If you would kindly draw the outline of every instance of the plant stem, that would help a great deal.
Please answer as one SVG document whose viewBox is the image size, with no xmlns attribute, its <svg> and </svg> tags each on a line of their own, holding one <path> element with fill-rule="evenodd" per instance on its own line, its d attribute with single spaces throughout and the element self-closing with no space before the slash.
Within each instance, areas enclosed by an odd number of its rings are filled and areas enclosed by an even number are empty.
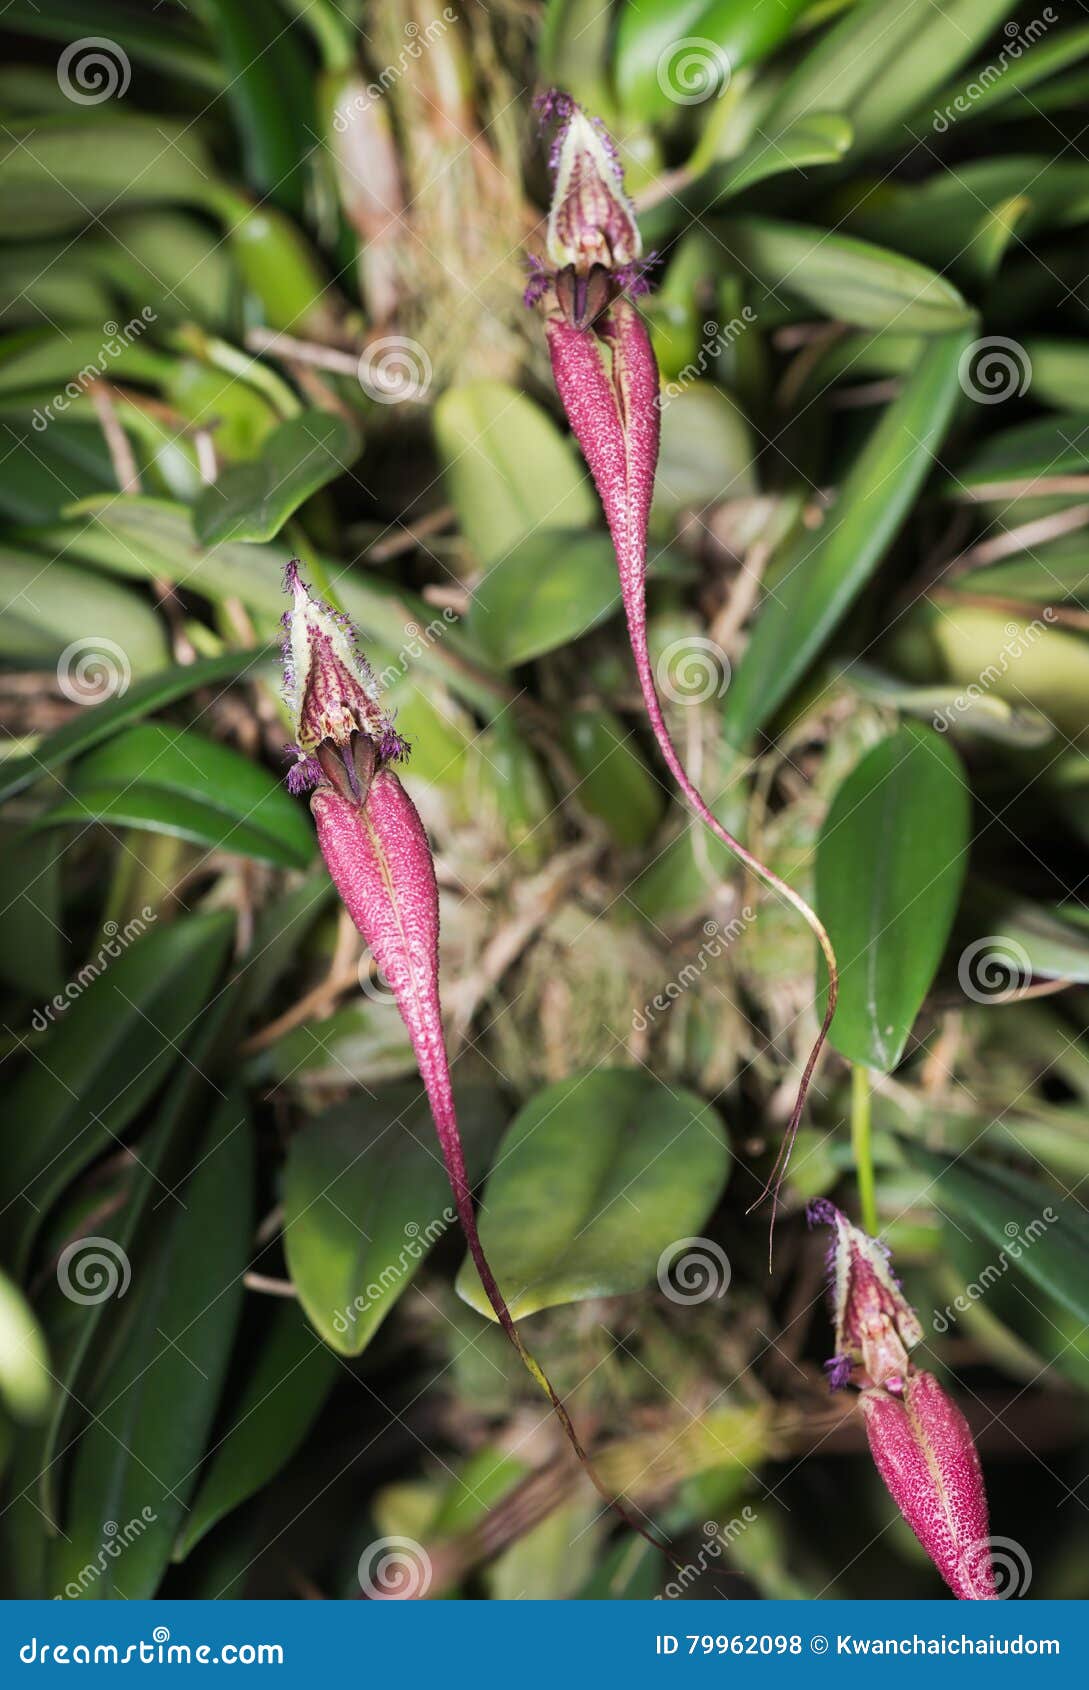
<svg viewBox="0 0 1089 1690">
<path fill-rule="evenodd" d="M 868 1071 L 861 1065 L 855 1063 L 852 1067 L 851 1098 L 851 1137 L 860 1201 L 862 1228 L 875 1237 L 878 1230 L 875 1175 L 872 1151 L 871 1116 L 871 1093 Z"/>
</svg>

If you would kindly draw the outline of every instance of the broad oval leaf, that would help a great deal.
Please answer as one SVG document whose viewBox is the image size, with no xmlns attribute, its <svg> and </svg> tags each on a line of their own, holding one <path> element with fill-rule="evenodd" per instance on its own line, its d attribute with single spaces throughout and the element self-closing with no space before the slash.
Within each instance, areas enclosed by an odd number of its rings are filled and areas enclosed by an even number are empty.
<svg viewBox="0 0 1089 1690">
<path fill-rule="evenodd" d="M 452 1196 L 427 1104 L 416 1086 L 400 1085 L 382 1089 L 374 1098 L 336 1106 L 301 1128 L 292 1141 L 284 1174 L 284 1245 L 288 1267 L 302 1306 L 316 1331 L 340 1354 L 357 1355 L 365 1348 L 399 1296 L 408 1286 L 427 1252 L 456 1222 Z M 489 1088 L 473 1087 L 458 1091 L 459 1116 L 470 1177 L 482 1170 L 504 1117 L 497 1094 Z"/>
<path fill-rule="evenodd" d="M 588 479 L 571 443 L 563 438 L 551 417 L 529 397 L 499 382 L 480 381 L 447 390 L 434 405 L 434 434 L 449 496 L 456 508 L 462 532 L 484 566 L 497 562 L 519 541 L 540 530 L 585 528 L 596 519 L 596 505 Z"/>
<path fill-rule="evenodd" d="M 886 1073 L 896 1066 L 947 943 L 964 878 L 969 826 L 969 797 L 959 760 L 948 742 L 924 725 L 909 722 L 866 754 L 836 792 L 817 849 L 816 907 L 835 947 L 840 973 L 840 996 L 829 1034 L 831 1043 L 852 1061 Z"/>
<path fill-rule="evenodd" d="M 959 395 L 958 362 L 968 339 L 959 335 L 941 338 L 927 346 L 898 396 L 888 407 L 842 481 L 835 504 L 818 533 L 801 536 L 774 588 L 760 609 L 748 647 L 734 672 L 725 707 L 725 731 L 735 744 L 743 744 L 772 716 L 838 623 L 880 561 L 926 476 Z"/>
<path fill-rule="evenodd" d="M 56 1547 L 52 1571 L 57 1593 L 89 1599 L 148 1599 L 154 1595 L 167 1564 L 188 1496 L 192 1493 L 225 1375 L 244 1294 L 242 1277 L 252 1248 L 254 1144 L 244 1098 L 235 1093 L 224 1100 L 212 1120 L 181 1203 L 173 1203 L 146 1259 L 136 1264 L 124 1303 L 119 1304 L 120 1340 L 87 1405 L 91 1417 L 73 1460 L 62 1538 Z M 122 1546 L 115 1558 L 105 1550 L 120 1529 Z"/>
<path fill-rule="evenodd" d="M 473 594 L 469 616 L 470 632 L 493 660 L 508 667 L 528 661 L 580 637 L 613 612 L 621 600 L 614 552 L 607 534 L 595 532 L 571 532 L 547 528 L 522 538 L 486 573 Z"/>
<path fill-rule="evenodd" d="M 244 855 L 282 867 L 305 868 L 314 855 L 313 832 L 305 812 L 272 774 L 231 748 L 189 731 L 146 722 L 130 729 L 88 754 L 68 780 L 69 796 L 47 812 L 38 825 L 99 820 L 166 833 L 207 847 Z"/>
<path fill-rule="evenodd" d="M 694 1094 L 663 1085 L 645 1071 L 600 1068 L 543 1089 L 519 1112 L 499 1147 L 482 1202 L 479 1224 L 481 1241 L 512 1315 L 517 1319 L 549 1306 L 638 1290 L 654 1280 L 663 1252 L 699 1233 L 722 1193 L 728 1173 L 728 1152 L 719 1115 Z M 467 1258 L 457 1278 L 458 1294 L 482 1315 L 495 1318 L 474 1267 Z"/>
<path fill-rule="evenodd" d="M 354 429 L 342 418 L 324 411 L 310 410 L 280 424 L 263 442 L 257 459 L 229 466 L 199 497 L 193 509 L 194 532 L 205 546 L 222 541 L 270 541 L 308 497 L 349 468 L 359 456 L 360 440 Z"/>
<path fill-rule="evenodd" d="M 625 109 L 643 119 L 665 116 L 681 105 L 713 98 L 727 85 L 732 72 L 760 60 L 785 37 L 810 0 L 625 0 L 616 37 L 616 82 Z"/>
</svg>

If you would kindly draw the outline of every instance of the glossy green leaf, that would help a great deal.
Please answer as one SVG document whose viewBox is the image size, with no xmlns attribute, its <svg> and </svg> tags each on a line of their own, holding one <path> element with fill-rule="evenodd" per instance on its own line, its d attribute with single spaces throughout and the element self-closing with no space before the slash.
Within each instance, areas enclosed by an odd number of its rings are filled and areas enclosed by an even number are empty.
<svg viewBox="0 0 1089 1690">
<path fill-rule="evenodd" d="M 427 1252 L 456 1222 L 450 1189 L 427 1105 L 416 1086 L 401 1085 L 333 1108 L 301 1128 L 292 1141 L 284 1174 L 285 1250 L 289 1271 L 308 1319 L 328 1344 L 343 1355 L 359 1355 L 410 1282 Z M 459 1116 L 470 1176 L 482 1170 L 504 1117 L 496 1092 L 476 1087 L 458 1091 Z"/>
<path fill-rule="evenodd" d="M 778 300 L 782 294 L 794 295 L 834 320 L 881 330 L 895 328 L 898 334 L 944 335 L 974 320 L 974 312 L 953 285 L 930 269 L 902 255 L 851 237 L 819 228 L 760 219 L 728 221 L 721 235 L 730 254 Z"/>
<path fill-rule="evenodd" d="M 849 9 L 813 47 L 799 59 L 763 123 L 769 133 L 775 133 L 800 116 L 818 110 L 838 110 L 850 119 L 856 135 L 856 149 L 861 152 L 886 141 L 903 145 L 905 123 L 1010 12 L 1002 0 L 949 0 L 939 7 L 930 0 L 865 0 Z"/>
<path fill-rule="evenodd" d="M 837 625 L 882 558 L 930 468 L 960 392 L 957 368 L 967 337 L 955 336 L 937 340 L 925 350 L 896 399 L 889 405 L 846 474 L 833 507 L 819 531 L 802 535 L 757 617 L 749 645 L 734 672 L 726 700 L 725 727 L 733 742 L 743 745 L 773 715 Z"/>
<path fill-rule="evenodd" d="M 129 58 L 182 79 L 212 93 L 222 89 L 223 72 L 188 16 L 157 10 L 143 16 L 115 0 L 96 0 L 94 26 L 99 35 L 118 45 Z M 51 0 L 47 9 L 31 0 L 11 0 L 4 13 L 6 27 L 67 45 L 84 35 L 88 20 L 81 0 Z M 112 55 L 114 63 L 121 66 L 116 54 Z"/>
<path fill-rule="evenodd" d="M 253 1220 L 253 1135 L 242 1096 L 226 1097 L 211 1123 L 181 1205 L 172 1204 L 147 1258 L 133 1272 L 122 1340 L 87 1407 L 91 1417 L 74 1457 L 62 1538 L 57 1545 L 53 1568 L 56 1590 L 88 1599 L 148 1599 L 156 1593 L 196 1479 L 226 1371 L 243 1299 L 242 1276 L 250 1257 Z M 117 1528 L 136 1527 L 115 1559 L 101 1552 Z M 102 1570 L 88 1580 L 83 1570 L 90 1565 Z"/>
<path fill-rule="evenodd" d="M 290 1301 L 273 1309 L 264 1337 L 226 1429 L 219 1438 L 185 1520 L 173 1555 L 183 1561 L 211 1528 L 269 1482 L 297 1450 L 315 1420 L 337 1376 L 338 1363 L 305 1322 L 297 1306 Z"/>
<path fill-rule="evenodd" d="M 104 115 L 99 109 L 92 114 L 52 116 L 46 121 L 8 123 L 10 143 L 0 157 L 0 225 L 28 236 L 78 229 L 103 210 L 118 210 L 123 203 L 187 202 L 200 205 L 208 201 L 213 180 L 208 159 L 192 122 L 169 121 L 160 116 Z"/>
<path fill-rule="evenodd" d="M 921 1004 L 936 972 L 951 929 L 965 872 L 969 822 L 968 792 L 961 766 L 948 741 L 920 723 L 908 723 L 869 751 L 837 790 L 819 839 L 816 872 L 816 906 L 837 954 L 841 993 L 829 1036 L 838 1051 L 865 1067 L 889 1073 L 899 1062 Z"/>
<path fill-rule="evenodd" d="M 515 1319 L 549 1306 L 638 1290 L 654 1281 L 664 1251 L 693 1241 L 716 1204 L 727 1180 L 728 1152 L 717 1112 L 690 1093 L 660 1084 L 648 1071 L 600 1068 L 543 1089 L 519 1112 L 499 1147 L 481 1204 L 480 1240 Z M 467 1258 L 457 1278 L 458 1293 L 478 1312 L 495 1319 L 474 1267 Z"/>
<path fill-rule="evenodd" d="M 598 511 L 588 476 L 571 442 L 563 438 L 549 414 L 525 395 L 501 383 L 481 381 L 447 390 L 433 407 L 435 440 L 449 497 L 456 508 L 462 533 L 485 567 L 502 559 L 521 539 L 544 530 L 571 530 L 593 524 Z"/>
<path fill-rule="evenodd" d="M 190 917 L 167 926 L 139 916 L 104 940 L 101 949 L 81 963 L 62 995 L 62 1006 L 46 1005 L 41 1014 L 50 1031 L 40 1050 L 33 1051 L 22 1074 L 8 1089 L 9 1121 L 18 1129 L 9 1132 L 2 1172 L 4 1198 L 11 1203 L 6 1225 L 11 1248 L 23 1256 L 45 1212 L 71 1178 L 118 1138 L 154 1091 L 192 1033 L 225 958 L 234 924 L 226 912 Z"/>
<path fill-rule="evenodd" d="M 201 495 L 194 508 L 194 530 L 205 546 L 224 541 L 266 541 L 275 537 L 291 515 L 312 494 L 348 469 L 359 455 L 360 441 L 354 429 L 339 416 L 314 410 L 282 423 L 267 437 L 256 460 L 227 467 Z"/>
<path fill-rule="evenodd" d="M 947 1210 L 971 1236 L 982 1237 L 1005 1257 L 1005 1264 L 1022 1273 L 1084 1323 L 1089 1322 L 1089 1228 L 1083 1206 L 1058 1194 L 1054 1187 L 1021 1171 L 1008 1170 L 963 1154 L 951 1161 L 915 1142 L 904 1139 L 901 1145 L 908 1160 L 933 1180 L 932 1195 L 938 1209 Z"/>
<path fill-rule="evenodd" d="M 170 369 L 172 360 L 145 340 L 150 321 L 138 315 L 122 328 L 111 323 L 112 334 L 101 327 L 79 328 L 62 333 L 49 329 L 38 329 L 9 337 L 0 346 L 0 393 L 8 395 L 49 386 L 58 389 L 46 406 L 34 411 L 34 445 L 38 444 L 58 422 L 63 422 L 68 400 L 79 396 L 69 391 L 69 383 L 83 391 L 90 380 L 99 375 L 115 379 L 158 380 Z"/>
<path fill-rule="evenodd" d="M 614 552 L 608 536 L 599 532 L 572 532 L 546 528 L 524 536 L 491 567 L 474 592 L 469 615 L 470 632 L 494 661 L 510 668 L 577 639 L 615 611 L 621 599 Z"/>
<path fill-rule="evenodd" d="M 32 755 L 8 761 L 0 770 L 0 802 L 31 785 L 45 773 L 64 764 L 115 734 L 119 729 L 200 688 L 227 682 L 256 668 L 268 654 L 261 650 L 226 653 L 218 657 L 166 669 L 101 704 L 87 709 L 44 739 Z"/>
<path fill-rule="evenodd" d="M 313 74 L 297 31 L 285 29 L 284 13 L 272 0 L 207 0 L 201 16 L 209 28 L 226 81 L 226 101 L 232 111 L 243 153 L 245 178 L 261 200 L 271 199 L 296 215 L 304 211 L 306 181 L 304 163 L 313 150 L 317 122 Z"/>
<path fill-rule="evenodd" d="M 239 753 L 198 733 L 146 722 L 123 732 L 84 758 L 66 783 L 70 795 L 46 812 L 38 826 L 95 820 L 171 834 L 209 848 L 251 857 L 283 867 L 304 868 L 314 855 L 313 831 L 305 811 L 275 776 Z"/>
<path fill-rule="evenodd" d="M 617 86 L 624 108 L 641 118 L 663 117 L 718 95 L 733 72 L 760 60 L 786 36 L 810 0 L 625 0 L 617 30 L 615 65 Z"/>
<path fill-rule="evenodd" d="M 77 702 L 94 702 L 101 692 L 106 697 L 138 675 L 166 668 L 170 660 L 165 628 L 149 603 L 138 593 L 76 565 L 6 548 L 0 551 L 0 591 L 5 611 L 0 621 L 0 654 L 28 664 L 61 659 L 57 670 L 62 689 Z"/>
<path fill-rule="evenodd" d="M 738 157 L 715 167 L 701 177 L 693 193 L 701 196 L 704 207 L 711 195 L 715 204 L 734 197 L 773 176 L 839 162 L 849 150 L 853 140 L 853 130 L 846 118 L 837 113 L 817 111 L 797 118 L 772 139 L 760 133 Z"/>
</svg>

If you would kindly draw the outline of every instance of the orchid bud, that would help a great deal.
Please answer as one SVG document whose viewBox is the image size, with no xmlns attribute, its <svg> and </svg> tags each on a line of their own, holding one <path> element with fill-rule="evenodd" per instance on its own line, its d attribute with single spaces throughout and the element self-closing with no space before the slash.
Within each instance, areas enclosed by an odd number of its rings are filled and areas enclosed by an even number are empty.
<svg viewBox="0 0 1089 1690">
<path fill-rule="evenodd" d="M 989 1549 L 987 1502 L 978 1455 L 967 1422 L 932 1374 L 914 1368 L 908 1352 L 923 1339 L 922 1327 L 891 1272 L 885 1247 L 853 1225 L 832 1203 L 820 1199 L 809 1206 L 809 1221 L 829 1224 L 836 1231 L 828 1262 L 834 1311 L 836 1355 L 827 1366 L 833 1389 L 855 1383 L 861 1390 L 859 1402 L 875 1464 L 899 1510 L 955 1595 L 961 1599 L 996 1599 Z"/>
<path fill-rule="evenodd" d="M 860 1401 L 874 1462 L 902 1515 L 958 1599 L 998 1599 L 990 1553 L 988 1509 L 979 1458 L 967 1421 L 930 1372 L 912 1372 L 900 1396 L 879 1388 L 863 1391 Z"/>
<path fill-rule="evenodd" d="M 392 716 L 380 705 L 378 688 L 369 666 L 355 644 L 349 621 L 315 598 L 301 580 L 297 562 L 289 563 L 284 582 L 293 595 L 293 608 L 284 615 L 285 696 L 292 716 L 296 762 L 288 776 L 288 789 L 297 793 L 317 784 L 323 777 L 344 788 L 348 797 L 361 803 L 374 770 L 406 756 L 409 748 L 394 729 Z"/>
<path fill-rule="evenodd" d="M 851 1383 L 882 1386 L 893 1392 L 901 1391 L 909 1368 L 909 1351 L 923 1339 L 923 1329 L 890 1270 L 887 1249 L 851 1223 L 844 1214 L 824 1199 L 810 1204 L 809 1221 L 826 1223 L 836 1230 L 828 1261 L 834 1310 L 836 1355 L 826 1365 L 833 1389 Z"/>
</svg>

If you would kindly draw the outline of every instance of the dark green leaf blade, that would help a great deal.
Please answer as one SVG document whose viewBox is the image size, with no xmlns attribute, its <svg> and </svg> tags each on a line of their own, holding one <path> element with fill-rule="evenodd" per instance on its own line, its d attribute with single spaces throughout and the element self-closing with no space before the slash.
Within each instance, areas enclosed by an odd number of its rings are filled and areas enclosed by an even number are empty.
<svg viewBox="0 0 1089 1690">
<path fill-rule="evenodd" d="M 908 723 L 869 751 L 837 790 L 817 846 L 816 907 L 835 947 L 840 971 L 840 996 L 829 1034 L 831 1043 L 852 1061 L 887 1073 L 896 1066 L 946 945 L 964 878 L 969 822 L 968 793 L 960 763 L 949 742 L 921 723 Z"/>
<path fill-rule="evenodd" d="M 264 542 L 275 538 L 290 516 L 316 491 L 347 470 L 360 454 L 360 440 L 354 429 L 341 417 L 314 409 L 280 424 L 264 441 L 258 459 L 230 466 L 199 497 L 193 509 L 194 531 L 204 546 L 224 541 Z"/>
</svg>

